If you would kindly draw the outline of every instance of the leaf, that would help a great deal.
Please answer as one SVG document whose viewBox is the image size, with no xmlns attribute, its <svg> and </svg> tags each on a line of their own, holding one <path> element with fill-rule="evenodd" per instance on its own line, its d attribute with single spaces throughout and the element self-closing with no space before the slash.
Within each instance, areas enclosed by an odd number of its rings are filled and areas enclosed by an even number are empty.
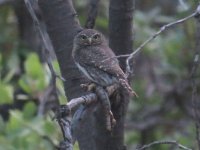
<svg viewBox="0 0 200 150">
<path fill-rule="evenodd" d="M 25 67 L 26 73 L 30 76 L 34 78 L 44 78 L 44 73 L 43 68 L 41 64 L 37 55 L 33 53 L 31 53 L 28 57 L 28 58 L 25 62 Z"/>
<path fill-rule="evenodd" d="M 19 111 L 13 110 L 11 111 L 10 112 L 10 116 L 9 121 L 6 126 L 6 130 L 8 133 L 12 133 L 12 136 L 17 133 L 19 133 L 19 129 L 21 129 L 21 126 L 22 128 L 24 122 L 22 117 L 22 113 Z"/>
<path fill-rule="evenodd" d="M 20 78 L 19 83 L 20 86 L 25 92 L 30 93 L 31 93 L 32 90 L 28 80 L 27 78 L 28 77 L 24 75 Z M 32 86 L 32 88 L 33 88 L 33 87 Z"/>
<path fill-rule="evenodd" d="M 15 74 L 15 70 L 10 70 L 6 75 L 3 80 L 4 83 L 8 83 L 10 80 L 11 82 L 11 80 Z"/>
<path fill-rule="evenodd" d="M 34 79 L 27 75 L 24 75 L 20 78 L 19 83 L 20 87 L 26 92 L 33 95 L 40 92 L 46 88 L 48 84 L 48 81 L 43 78 L 38 78 Z"/>
<path fill-rule="evenodd" d="M 23 111 L 23 115 L 25 119 L 31 119 L 35 114 L 37 109 L 35 103 L 33 102 L 29 102 L 24 106 Z"/>
<path fill-rule="evenodd" d="M 52 61 L 53 67 L 54 69 L 57 74 L 62 74 L 60 72 L 60 68 L 58 62 L 59 61 L 54 61 L 56 60 Z"/>
<path fill-rule="evenodd" d="M 31 53 L 28 57 L 26 61 L 25 62 L 25 66 L 26 74 L 25 74 L 20 78 L 19 83 L 20 87 L 26 92 L 33 95 L 38 93 L 45 89 L 47 87 L 49 80 L 48 76 L 46 75 L 45 77 L 45 73 L 42 65 L 41 64 L 37 55 L 33 53 Z"/>
<path fill-rule="evenodd" d="M 51 135 L 54 131 L 55 133 L 55 124 L 54 126 L 53 121 L 47 121 L 44 123 L 43 130 L 44 130 L 46 134 Z"/>
<path fill-rule="evenodd" d="M 4 84 L 0 82 L 0 104 L 5 104 L 12 103 L 13 99 L 13 87 L 9 85 Z"/>
<path fill-rule="evenodd" d="M 73 146 L 74 150 L 79 150 L 79 147 L 78 142 L 75 142 L 74 147 Z"/>
</svg>

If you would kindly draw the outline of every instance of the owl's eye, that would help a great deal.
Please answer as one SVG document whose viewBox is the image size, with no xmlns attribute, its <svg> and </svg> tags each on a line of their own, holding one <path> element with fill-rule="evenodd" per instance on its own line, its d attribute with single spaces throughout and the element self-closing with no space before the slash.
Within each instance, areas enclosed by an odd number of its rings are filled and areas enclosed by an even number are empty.
<svg viewBox="0 0 200 150">
<path fill-rule="evenodd" d="M 100 36 L 101 35 L 97 34 L 92 37 L 96 40 L 100 38 Z"/>
<path fill-rule="evenodd" d="M 83 40 L 86 40 L 88 38 L 84 35 L 82 35 L 79 37 Z"/>
</svg>

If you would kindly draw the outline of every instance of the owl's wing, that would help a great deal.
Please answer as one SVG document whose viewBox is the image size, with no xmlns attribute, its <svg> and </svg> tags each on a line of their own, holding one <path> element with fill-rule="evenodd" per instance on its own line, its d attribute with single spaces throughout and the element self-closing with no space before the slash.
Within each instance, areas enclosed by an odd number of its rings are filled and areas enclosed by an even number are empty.
<svg viewBox="0 0 200 150">
<path fill-rule="evenodd" d="M 126 76 L 120 67 L 118 61 L 115 57 L 115 55 L 109 47 L 105 46 L 100 46 L 98 47 L 91 47 L 86 49 L 82 49 L 82 50 L 79 55 L 79 61 L 80 65 L 93 67 L 94 69 L 98 69 L 103 71 L 117 78 L 120 84 L 123 88 L 126 91 L 132 96 L 138 95 L 132 90 L 132 89 L 128 83 L 127 80 Z M 98 73 L 98 70 L 97 71 Z"/>
<path fill-rule="evenodd" d="M 89 66 L 97 68 L 106 72 L 118 78 L 126 79 L 126 77 L 124 73 L 120 67 L 118 61 L 115 57 L 116 56 L 113 52 L 108 46 L 102 46 L 104 45 L 97 47 L 96 46 L 81 52 L 80 56 L 83 58 L 79 60 L 81 61 L 80 63 L 84 63 L 85 65 L 89 65 Z M 80 60 L 85 60 L 83 61 Z"/>
</svg>

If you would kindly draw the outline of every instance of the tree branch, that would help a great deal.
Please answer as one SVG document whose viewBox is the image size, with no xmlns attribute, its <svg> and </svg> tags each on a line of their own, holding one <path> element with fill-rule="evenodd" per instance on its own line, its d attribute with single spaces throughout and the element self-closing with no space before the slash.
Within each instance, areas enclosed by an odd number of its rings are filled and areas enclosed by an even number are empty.
<svg viewBox="0 0 200 150">
<path fill-rule="evenodd" d="M 186 17 L 170 23 L 163 26 L 154 34 L 150 37 L 135 50 L 135 51 L 128 55 L 128 58 L 126 60 L 126 64 L 127 66 L 126 71 L 128 76 L 133 73 L 133 71 L 131 67 L 130 66 L 130 61 L 132 61 L 135 54 L 139 52 L 145 46 L 150 42 L 153 40 L 159 35 L 166 30 L 170 28 L 175 25 L 180 24 L 186 21 L 191 18 L 195 17 L 196 15 L 200 13 L 198 10 L 198 8 L 195 12 L 190 15 Z M 123 58 L 125 56 L 124 54 Z"/>
<path fill-rule="evenodd" d="M 30 0 L 24 0 L 26 5 L 27 9 L 29 12 L 33 20 L 33 22 L 35 26 L 35 27 L 38 31 L 38 34 L 39 32 L 41 38 L 44 45 L 44 53 L 41 54 L 44 54 L 45 61 L 46 61 L 51 72 L 51 73 L 53 80 L 56 80 L 56 77 L 61 78 L 59 79 L 65 80 L 61 77 L 60 77 L 57 75 L 56 74 L 54 70 L 53 66 L 49 58 L 50 58 L 50 50 L 51 48 L 49 44 L 51 42 L 49 41 L 48 40 L 45 35 L 46 35 L 46 31 L 44 29 L 43 31 L 40 23 L 37 17 L 33 7 L 32 5 L 33 5 L 32 3 L 35 3 L 36 6 L 37 4 L 37 2 L 35 1 L 30 2 Z"/>
<path fill-rule="evenodd" d="M 126 61 L 126 72 L 127 76 L 131 75 L 133 73 L 133 69 L 131 64 L 131 60 L 132 61 L 134 56 L 139 52 L 149 43 L 162 33 L 166 30 L 176 25 L 181 24 L 186 21 L 187 21 L 192 18 L 198 15 L 199 13 L 200 15 L 200 7 L 198 6 L 196 10 L 191 14 L 190 15 L 183 18 L 170 23 L 163 26 L 155 33 L 151 36 L 145 41 L 135 50 L 130 54 L 116 55 L 118 56 L 112 57 L 104 60 L 102 61 L 107 61 L 108 59 L 119 58 L 127 58 Z"/>
<path fill-rule="evenodd" d="M 164 144 L 167 145 L 165 144 L 170 145 L 174 145 L 181 149 L 186 150 L 193 150 L 191 149 L 186 147 L 180 144 L 175 141 L 169 141 L 165 140 L 167 141 L 155 141 L 147 145 L 145 145 L 140 148 L 136 148 L 136 150 L 144 150 L 152 147 L 156 145 L 162 145 Z"/>
<path fill-rule="evenodd" d="M 50 60 L 49 61 L 50 56 L 49 55 L 51 46 L 50 48 L 49 43 L 51 42 L 46 40 L 49 40 L 44 36 L 46 35 L 46 31 L 44 30 L 42 30 L 40 23 L 37 17 L 33 7 L 32 5 L 37 5 L 37 2 L 35 1 L 25 0 L 25 2 L 27 9 L 29 12 L 32 18 L 36 28 L 41 37 L 42 41 L 44 45 L 44 53 L 41 54 L 44 54 L 45 61 L 46 61 L 50 70 L 52 78 L 49 91 L 47 91 L 47 95 L 43 96 L 46 98 L 41 102 L 46 103 L 49 97 L 48 96 L 52 93 L 54 93 L 58 99 L 58 97 L 56 91 L 57 90 L 56 85 L 56 78 L 58 77 L 61 79 L 55 72 L 52 64 Z M 56 118 L 63 134 L 64 141 L 61 142 L 59 147 L 60 149 L 61 150 L 72 150 L 73 148 L 71 130 L 71 118 L 68 114 L 67 118 L 66 116 L 58 117 Z M 42 108 L 43 107 L 39 107 L 40 112 Z M 40 106 L 42 106 L 41 104 Z"/>
<path fill-rule="evenodd" d="M 98 12 L 98 8 L 99 2 L 101 0 L 90 0 L 89 5 L 89 9 L 87 18 L 85 26 L 85 28 L 89 28 L 90 29 L 94 28 L 95 23 Z"/>
</svg>

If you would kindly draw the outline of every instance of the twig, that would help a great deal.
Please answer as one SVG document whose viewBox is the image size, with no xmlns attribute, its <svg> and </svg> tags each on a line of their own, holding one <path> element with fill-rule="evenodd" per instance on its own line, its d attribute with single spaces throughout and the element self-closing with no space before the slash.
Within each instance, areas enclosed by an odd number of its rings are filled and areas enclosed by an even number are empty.
<svg viewBox="0 0 200 150">
<path fill-rule="evenodd" d="M 140 51 L 149 43 L 153 40 L 159 35 L 167 29 L 175 25 L 180 24 L 200 14 L 200 6 L 198 6 L 196 10 L 190 15 L 181 19 L 175 21 L 167 24 L 163 26 L 155 33 L 151 36 L 145 41 L 134 51 L 130 54 L 119 55 L 114 57 L 111 57 L 107 59 L 106 59 L 102 61 L 106 61 L 110 59 L 117 58 L 122 58 L 127 57 L 126 62 L 126 73 L 128 77 L 131 73 L 132 75 L 132 68 L 130 66 L 130 62 L 133 58 L 135 54 L 136 54 Z"/>
<path fill-rule="evenodd" d="M 49 58 L 50 58 L 50 49 L 51 49 L 48 43 L 47 39 L 45 35 L 46 35 L 46 31 L 41 29 L 43 28 L 42 27 L 37 17 L 33 6 L 36 6 L 37 4 L 37 0 L 29 1 L 31 0 L 24 0 L 26 6 L 33 20 L 33 22 L 35 26 L 35 27 L 38 31 L 38 32 L 41 37 L 43 44 L 44 44 L 43 53 L 42 53 L 45 59 L 45 61 L 46 61 L 50 71 L 51 72 L 52 80 L 50 84 L 51 87 L 52 85 L 52 88 L 50 92 L 48 92 L 48 94 L 51 94 L 51 91 L 56 91 L 56 78 L 62 79 L 63 81 L 63 78 L 58 76 L 55 72 L 52 64 Z M 46 96 L 46 99 L 48 99 L 48 96 Z M 42 101 L 46 101 L 48 100 L 44 100 Z"/>
<path fill-rule="evenodd" d="M 45 53 L 44 57 L 46 61 L 51 72 L 52 78 L 58 78 L 62 80 L 64 80 L 64 78 L 63 77 L 59 77 L 55 72 L 53 68 L 53 65 L 52 65 L 50 60 L 48 59 L 50 58 L 49 55 L 50 48 L 46 38 L 45 36 L 46 32 L 44 29 L 43 31 L 40 23 L 36 15 L 33 7 L 32 6 L 31 2 L 28 0 L 24 0 L 26 5 L 27 9 L 29 12 L 33 20 L 33 22 L 41 37 L 42 41 L 44 45 L 44 53 Z M 37 2 L 35 1 L 34 1 L 35 3 Z"/>
<path fill-rule="evenodd" d="M 178 141 L 155 141 L 151 143 L 143 146 L 139 148 L 136 148 L 136 150 L 144 150 L 153 146 L 158 145 L 164 145 L 162 144 L 169 145 L 174 145 L 181 149 L 186 150 L 191 150 L 193 149 L 187 148 L 187 147 L 182 145 L 178 143 L 176 142 Z"/>
<path fill-rule="evenodd" d="M 190 15 L 181 19 L 178 20 L 165 25 L 160 28 L 160 30 L 159 30 L 151 36 L 143 43 L 138 47 L 135 51 L 128 55 L 124 55 L 121 57 L 128 57 L 126 61 L 127 68 L 126 69 L 127 75 L 131 74 L 132 72 L 130 65 L 129 65 L 131 60 L 133 59 L 134 55 L 140 51 L 141 51 L 142 47 L 143 49 L 144 47 L 145 46 L 150 42 L 153 40 L 159 35 L 167 29 L 173 26 L 184 22 L 191 18 L 192 18 L 200 14 L 200 4 L 195 11 L 196 12 L 194 12 Z"/>
<path fill-rule="evenodd" d="M 64 141 L 60 142 L 59 149 L 60 150 L 73 150 L 73 144 L 71 130 L 71 117 L 69 116 L 70 117 L 60 118 L 57 120 L 62 131 L 64 139 Z"/>
<path fill-rule="evenodd" d="M 42 29 L 41 25 L 37 17 L 33 7 L 32 8 L 32 3 L 31 4 L 30 0 L 24 0 L 26 5 L 27 9 L 29 12 L 33 20 L 33 22 L 41 37 L 42 41 L 44 45 L 44 50 L 43 48 L 44 53 L 44 57 L 47 63 L 51 73 L 52 77 L 51 85 L 52 87 L 50 92 L 48 93 L 50 94 L 51 91 L 54 92 L 56 91 L 56 78 L 62 79 L 63 81 L 63 78 L 58 76 L 55 72 L 52 64 L 50 60 L 49 59 L 49 52 L 50 48 L 48 44 L 47 40 L 45 36 L 46 35 L 46 31 Z M 72 140 L 71 129 L 71 119 L 70 121 L 71 116 L 69 114 L 68 117 L 63 116 L 59 118 L 57 114 L 57 118 L 56 118 L 59 124 L 63 135 L 64 141 L 61 142 L 59 148 L 61 150 L 72 150 L 73 148 Z M 35 3 L 36 5 L 37 1 L 35 0 L 31 2 Z M 47 95 L 46 98 L 48 99 Z M 56 95 L 57 97 L 57 95 L 55 92 Z"/>
<path fill-rule="evenodd" d="M 52 95 L 56 96 L 55 97 L 55 99 L 59 99 L 58 98 L 56 91 L 57 90 L 55 81 L 52 77 L 50 84 L 49 85 L 41 95 L 42 96 L 39 96 L 40 103 L 38 107 L 38 116 L 43 115 L 45 112 L 45 110 L 47 103 Z M 50 108 L 55 109 L 57 107 L 58 103 L 57 104 L 56 106 L 55 103 L 53 107 Z"/>
<path fill-rule="evenodd" d="M 200 4 L 195 11 L 196 12 L 194 12 L 190 15 L 181 19 L 175 21 L 167 24 L 163 26 L 155 33 L 151 36 L 138 47 L 135 51 L 130 54 L 120 55 L 113 57 L 103 60 L 103 61 L 107 61 L 107 60 L 115 58 L 119 58 L 128 57 L 126 60 L 126 73 L 128 77 L 131 73 L 132 75 L 132 70 L 130 66 L 130 62 L 133 58 L 135 54 L 136 54 L 140 51 L 149 43 L 156 38 L 156 37 L 169 28 L 173 26 L 184 22 L 200 14 Z"/>
<path fill-rule="evenodd" d="M 78 98 L 71 99 L 66 105 L 61 105 L 61 107 L 57 110 L 55 118 L 56 118 L 62 131 L 64 139 L 64 141 L 60 142 L 59 150 L 72 150 L 73 146 L 73 138 L 71 132 L 71 112 L 76 108 L 82 104 L 84 105 L 88 105 L 92 103 L 97 102 L 97 95 L 94 93 L 90 93 L 90 94 L 83 96 L 82 96 Z M 113 85 L 114 86 L 107 87 L 107 89 L 106 90 L 109 95 L 112 95 L 114 91 L 115 92 L 118 87 L 119 86 Z"/>
<path fill-rule="evenodd" d="M 97 14 L 98 12 L 98 5 L 100 0 L 90 0 L 89 4 L 89 8 L 88 15 L 85 26 L 85 28 L 91 29 L 94 28 L 95 23 Z"/>
<path fill-rule="evenodd" d="M 65 105 L 60 106 L 63 107 L 57 111 L 61 111 L 62 112 L 58 112 L 57 115 L 66 116 L 70 115 L 71 112 L 76 108 L 82 104 L 85 105 L 89 105 L 89 104 L 97 102 L 97 96 L 95 93 L 91 93 L 77 98 L 72 99 Z M 106 90 L 109 96 L 113 94 L 118 88 L 118 85 L 113 85 L 108 87 L 107 86 Z M 58 118 L 60 117 L 55 117 Z"/>
</svg>

